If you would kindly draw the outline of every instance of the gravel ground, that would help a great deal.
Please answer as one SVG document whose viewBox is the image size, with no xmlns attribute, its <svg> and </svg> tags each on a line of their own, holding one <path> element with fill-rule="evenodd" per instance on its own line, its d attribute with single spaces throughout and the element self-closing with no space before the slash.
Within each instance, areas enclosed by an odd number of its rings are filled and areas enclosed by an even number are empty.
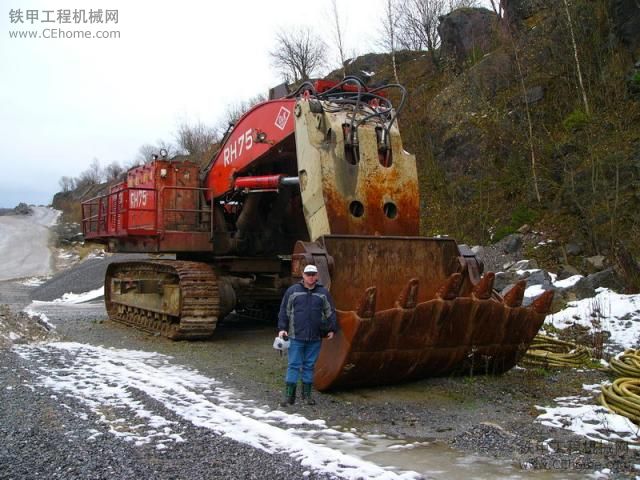
<svg viewBox="0 0 640 480">
<path fill-rule="evenodd" d="M 286 455 L 272 455 L 214 434 L 208 429 L 195 427 L 156 405 L 154 409 L 167 418 L 181 424 L 182 434 L 189 441 L 174 444 L 170 449 L 158 450 L 152 445 L 135 446 L 109 434 L 94 414 L 77 414 L 87 410 L 71 397 L 60 398 L 45 389 L 31 387 L 37 382 L 28 363 L 5 348 L 0 348 L 0 439 L 0 479 L 141 479 L 179 479 L 232 478 L 263 479 L 267 478 L 296 479 L 303 478 L 304 469 Z M 329 478 L 326 476 L 312 474 L 306 478 Z"/>
<path fill-rule="evenodd" d="M 501 376 L 451 377 L 427 379 L 409 384 L 316 395 L 317 406 L 295 405 L 289 409 L 308 418 L 324 418 L 327 423 L 395 438 L 406 438 L 449 445 L 461 452 L 500 460 L 525 473 L 542 473 L 545 478 L 563 478 L 613 466 L 611 478 L 635 478 L 634 464 L 640 464 L 640 459 L 636 451 L 594 453 L 581 443 L 584 439 L 563 430 L 549 428 L 533 422 L 537 414 L 536 405 L 553 405 L 553 398 L 575 395 L 582 390 L 582 385 L 601 382 L 607 377 L 600 371 L 559 371 L 514 369 Z M 106 434 L 91 441 L 87 440 L 100 423 L 90 416 L 76 414 L 84 410 L 71 399 L 58 399 L 47 389 L 29 387 L 35 383 L 28 362 L 0 344 L 0 433 L 6 440 L 0 444 L 0 466 L 0 479 L 13 478 L 302 478 L 305 469 L 287 455 L 271 455 L 201 429 L 163 410 L 162 414 L 180 423 L 190 440 L 161 452 L 147 446 L 137 447 Z M 186 365 L 221 381 L 243 396 L 261 401 L 276 408 L 280 399 L 285 362 L 271 347 L 275 329 L 270 324 L 229 321 L 220 325 L 213 340 L 205 342 L 173 342 L 132 330 L 106 320 L 104 309 L 99 302 L 72 309 L 52 306 L 45 312 L 56 328 L 57 338 L 96 345 L 159 352 L 173 357 L 176 363 Z M 46 284 L 34 289 L 12 282 L 0 282 L 0 303 L 9 304 L 14 313 L 25 307 L 32 297 L 50 300 L 74 289 L 80 281 L 86 291 L 99 284 L 105 267 L 97 265 L 98 260 L 88 265 L 82 264 L 53 278 Z M 501 253 L 484 250 L 484 256 L 497 265 L 504 261 Z M 0 314 L 16 319 L 5 307 Z M 551 443 L 561 446 L 552 452 L 546 447 Z M 309 478 L 326 478 L 312 473 Z"/>
</svg>

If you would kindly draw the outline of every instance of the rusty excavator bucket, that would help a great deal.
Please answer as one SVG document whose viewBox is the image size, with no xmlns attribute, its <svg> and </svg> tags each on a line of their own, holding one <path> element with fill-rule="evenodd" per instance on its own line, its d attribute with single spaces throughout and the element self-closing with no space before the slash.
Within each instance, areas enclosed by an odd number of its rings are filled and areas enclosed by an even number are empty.
<svg viewBox="0 0 640 480">
<path fill-rule="evenodd" d="M 512 368 L 527 349 L 543 322 L 553 297 L 553 291 L 545 292 L 528 307 L 521 306 L 525 288 L 525 281 L 516 284 L 503 299 L 493 289 L 494 273 L 488 273 L 480 278 L 478 261 L 472 256 L 462 256 L 454 240 L 417 237 L 365 237 L 327 236 L 314 243 L 299 242 L 294 253 L 294 268 L 298 269 L 307 263 L 314 263 L 319 267 L 321 283 L 329 286 L 336 305 L 339 330 L 334 338 L 323 342 L 315 373 L 315 386 L 319 390 L 388 384 L 447 374 L 502 373 Z"/>
<path fill-rule="evenodd" d="M 432 376 L 460 373 L 500 373 L 512 368 L 527 349 L 542 324 L 551 304 L 553 292 L 545 292 L 528 307 L 521 307 L 526 283 L 516 284 L 503 299 L 493 289 L 494 273 L 482 275 L 482 266 L 471 252 L 447 238 L 419 237 L 420 213 L 418 179 L 415 157 L 404 150 L 392 109 L 380 108 L 385 99 L 374 98 L 370 101 L 359 91 L 352 110 L 337 107 L 331 102 L 298 101 L 295 112 L 296 151 L 304 216 L 311 242 L 297 242 L 292 258 L 292 275 L 300 276 L 304 264 L 313 263 L 318 267 L 321 282 L 330 289 L 336 305 L 339 330 L 334 338 L 323 342 L 315 373 L 315 386 L 319 390 L 388 384 Z"/>
</svg>

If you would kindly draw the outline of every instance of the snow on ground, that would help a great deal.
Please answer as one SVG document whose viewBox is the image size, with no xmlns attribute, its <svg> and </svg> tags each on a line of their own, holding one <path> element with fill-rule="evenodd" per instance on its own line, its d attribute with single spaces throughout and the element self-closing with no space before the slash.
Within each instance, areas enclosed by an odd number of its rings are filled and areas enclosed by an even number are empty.
<svg viewBox="0 0 640 480">
<path fill-rule="evenodd" d="M 564 428 L 572 431 L 591 440 L 612 442 L 619 441 L 624 441 L 631 444 L 640 445 L 638 436 L 640 428 L 624 416 L 614 414 L 604 407 L 596 404 L 595 396 L 599 394 L 601 385 L 583 385 L 583 395 L 556 398 L 557 407 L 543 407 L 537 406 L 536 408 L 544 412 L 537 417 L 537 421 L 545 425 L 557 428 Z"/>
<path fill-rule="evenodd" d="M 77 304 L 87 302 L 104 296 L 104 286 L 99 288 L 91 291 L 75 294 L 77 293 L 66 293 L 60 298 L 53 301 L 52 303 L 60 303 Z M 33 301 L 33 304 L 45 304 L 50 302 Z"/>
<path fill-rule="evenodd" d="M 35 310 L 32 304 L 27 307 L 23 310 L 30 318 L 34 319 L 43 326 L 46 330 L 50 331 L 55 330 L 56 326 L 52 324 L 50 320 L 45 313 L 39 312 Z"/>
<path fill-rule="evenodd" d="M 576 284 L 584 276 L 580 275 L 575 275 L 563 280 L 556 281 L 557 275 L 553 273 L 549 273 L 551 280 L 553 286 L 559 289 L 566 289 Z M 536 284 L 537 285 L 532 285 L 526 288 L 524 295 L 525 299 L 532 300 L 542 294 L 545 290 L 542 285 Z M 541 270 L 539 269 L 532 269 L 528 270 L 516 270 L 517 275 L 524 277 L 526 273 L 532 274 Z"/>
<path fill-rule="evenodd" d="M 161 354 L 127 350 L 109 349 L 76 343 L 53 342 L 46 344 L 17 345 L 13 348 L 19 355 L 37 363 L 38 384 L 54 391 L 63 403 L 66 396 L 77 398 L 107 426 L 110 433 L 136 444 L 154 443 L 157 449 L 166 449 L 169 443 L 188 441 L 178 422 L 167 419 L 144 404 L 146 399 L 159 402 L 179 417 L 196 425 L 270 453 L 287 453 L 311 470 L 330 473 L 340 478 L 405 479 L 420 478 L 416 472 L 397 472 L 343 452 L 340 447 L 349 446 L 354 450 L 368 441 L 369 437 L 353 430 L 343 431 L 328 427 L 323 420 L 309 420 L 297 414 L 290 414 L 242 399 L 219 382 L 190 369 L 170 363 L 170 357 Z"/>
<path fill-rule="evenodd" d="M 67 306 L 80 305 L 102 297 L 104 294 L 104 287 L 99 288 L 91 291 L 78 294 L 72 293 L 65 293 L 62 297 L 49 302 L 45 301 L 33 300 L 23 311 L 32 318 L 36 318 L 38 322 L 42 324 L 46 329 L 50 331 L 55 329 L 55 325 L 53 325 L 44 310 L 66 308 Z"/>
<path fill-rule="evenodd" d="M 21 285 L 34 287 L 39 286 L 43 284 L 49 279 L 52 277 L 48 276 L 38 276 L 25 279 L 17 283 L 21 284 Z"/>
<path fill-rule="evenodd" d="M 608 351 L 621 352 L 628 348 L 638 348 L 640 337 L 640 295 L 624 295 L 602 288 L 597 290 L 597 295 L 592 298 L 569 302 L 566 309 L 546 317 L 545 324 L 562 330 L 572 325 L 581 325 L 596 331 L 600 329 L 610 332 L 611 336 L 608 342 Z M 640 445 L 640 428 L 625 417 L 613 413 L 598 404 L 597 399 L 601 385 L 585 385 L 583 392 L 575 397 L 556 398 L 556 407 L 542 406 L 535 407 L 544 412 L 535 419 L 545 425 L 566 429 L 592 440 L 613 442 L 622 441 Z"/>
<path fill-rule="evenodd" d="M 566 309 L 547 317 L 546 324 L 562 329 L 574 324 L 594 328 L 600 328 L 611 333 L 609 341 L 615 344 L 620 350 L 628 348 L 637 348 L 640 340 L 640 295 L 631 295 L 619 294 L 610 290 L 599 288 L 595 297 L 567 303 Z"/>
</svg>

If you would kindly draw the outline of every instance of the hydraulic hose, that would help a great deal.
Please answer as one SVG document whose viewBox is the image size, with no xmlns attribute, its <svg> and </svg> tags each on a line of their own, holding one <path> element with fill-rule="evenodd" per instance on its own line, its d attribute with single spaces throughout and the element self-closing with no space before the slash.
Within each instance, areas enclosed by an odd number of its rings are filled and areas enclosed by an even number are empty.
<svg viewBox="0 0 640 480">
<path fill-rule="evenodd" d="M 549 336 L 537 334 L 524 356 L 521 362 L 530 366 L 553 367 L 565 367 L 574 368 L 584 366 L 590 361 L 591 353 L 587 347 L 570 342 L 560 340 Z"/>
<path fill-rule="evenodd" d="M 619 377 L 612 384 L 601 388 L 601 394 L 598 399 L 601 405 L 618 414 L 628 418 L 638 425 L 640 422 L 640 378 Z"/>
<path fill-rule="evenodd" d="M 617 377 L 623 377 L 640 378 L 640 351 L 632 349 L 627 349 L 626 351 L 617 357 L 612 358 L 609 363 L 611 369 L 615 372 Z"/>
<path fill-rule="evenodd" d="M 636 424 L 640 424 L 640 351 L 633 349 L 628 349 L 618 356 L 611 359 L 609 363 L 611 370 L 617 377 L 611 385 L 605 385 L 601 387 L 601 393 L 599 397 L 599 403 L 613 412 L 628 418 Z"/>
</svg>

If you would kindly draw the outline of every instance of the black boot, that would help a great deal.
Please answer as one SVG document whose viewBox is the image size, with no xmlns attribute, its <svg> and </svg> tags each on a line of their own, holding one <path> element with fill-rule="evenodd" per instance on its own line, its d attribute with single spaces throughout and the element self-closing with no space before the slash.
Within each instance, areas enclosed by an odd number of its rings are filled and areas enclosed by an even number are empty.
<svg viewBox="0 0 640 480">
<path fill-rule="evenodd" d="M 296 383 L 286 383 L 284 391 L 284 396 L 283 400 L 280 405 L 284 407 L 295 404 L 296 387 Z"/>
<path fill-rule="evenodd" d="M 303 383 L 302 398 L 308 406 L 309 405 L 315 405 L 316 403 L 314 399 L 312 397 L 312 384 L 310 383 Z"/>
</svg>

